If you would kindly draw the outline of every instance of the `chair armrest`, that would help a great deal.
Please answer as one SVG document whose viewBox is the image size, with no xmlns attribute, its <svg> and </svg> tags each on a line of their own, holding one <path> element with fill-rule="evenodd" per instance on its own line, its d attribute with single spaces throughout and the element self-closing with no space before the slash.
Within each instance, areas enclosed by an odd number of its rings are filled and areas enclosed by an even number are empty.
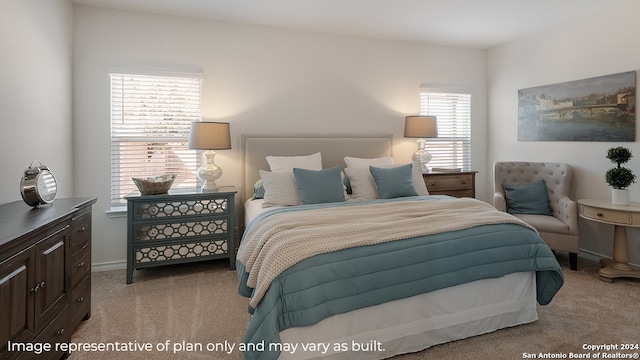
<svg viewBox="0 0 640 360">
<path fill-rule="evenodd" d="M 570 234 L 578 235 L 578 214 L 577 203 L 566 196 L 562 196 L 558 201 L 558 213 L 553 215 L 560 220 L 568 225 Z"/>
<path fill-rule="evenodd" d="M 506 201 L 503 193 L 497 192 L 495 192 L 493 198 L 494 207 L 498 210 L 504 212 L 506 212 Z"/>
</svg>

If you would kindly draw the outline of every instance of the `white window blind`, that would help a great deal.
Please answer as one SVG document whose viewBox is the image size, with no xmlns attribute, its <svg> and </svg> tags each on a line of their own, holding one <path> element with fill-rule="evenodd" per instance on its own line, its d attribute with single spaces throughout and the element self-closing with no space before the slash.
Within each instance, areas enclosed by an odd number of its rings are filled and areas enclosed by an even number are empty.
<svg viewBox="0 0 640 360">
<path fill-rule="evenodd" d="M 124 196 L 137 189 L 130 178 L 135 177 L 142 177 L 172 173 L 178 174 L 172 188 L 196 187 L 197 154 L 195 150 L 189 150 L 187 146 L 191 122 L 201 119 L 201 109 L 202 77 L 187 77 L 120 74 L 110 74 L 111 86 L 111 205 L 113 209 L 126 204 Z"/>
<path fill-rule="evenodd" d="M 438 91 L 432 89 L 420 88 L 420 114 L 436 116 L 438 129 L 438 137 L 427 139 L 427 150 L 434 156 L 429 163 L 429 167 L 453 168 L 459 168 L 465 171 L 471 170 L 471 94 Z"/>
</svg>

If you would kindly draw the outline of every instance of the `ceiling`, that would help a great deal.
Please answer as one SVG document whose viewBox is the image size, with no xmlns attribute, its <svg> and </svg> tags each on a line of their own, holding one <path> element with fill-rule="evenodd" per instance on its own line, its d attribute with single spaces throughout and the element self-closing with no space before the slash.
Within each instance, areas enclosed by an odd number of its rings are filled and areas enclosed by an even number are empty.
<svg viewBox="0 0 640 360">
<path fill-rule="evenodd" d="M 476 48 L 489 48 L 548 29 L 583 15 L 594 14 L 613 4 L 617 0 L 71 0 L 75 3 L 110 8 L 224 21 L 357 36 Z"/>
</svg>

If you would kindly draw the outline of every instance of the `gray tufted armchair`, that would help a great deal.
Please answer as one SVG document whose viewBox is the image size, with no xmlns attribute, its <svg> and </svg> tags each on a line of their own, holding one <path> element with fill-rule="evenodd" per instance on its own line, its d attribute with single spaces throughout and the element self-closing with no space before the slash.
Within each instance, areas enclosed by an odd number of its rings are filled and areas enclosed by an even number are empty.
<svg viewBox="0 0 640 360">
<path fill-rule="evenodd" d="M 553 251 L 565 251 L 569 253 L 570 259 L 570 266 L 572 270 L 577 270 L 577 255 L 579 251 L 579 235 L 577 203 L 569 198 L 572 173 L 571 168 L 568 164 L 540 162 L 494 162 L 494 206 L 501 211 L 507 211 L 507 206 L 503 184 L 522 184 L 544 179 L 552 215 L 513 214 L 517 217 L 536 228 L 544 241 Z"/>
</svg>

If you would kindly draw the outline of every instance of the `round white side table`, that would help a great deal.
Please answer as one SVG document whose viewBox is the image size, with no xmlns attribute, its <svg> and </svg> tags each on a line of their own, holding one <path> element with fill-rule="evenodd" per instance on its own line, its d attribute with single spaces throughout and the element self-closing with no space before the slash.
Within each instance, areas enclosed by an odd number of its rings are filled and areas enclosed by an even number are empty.
<svg viewBox="0 0 640 360">
<path fill-rule="evenodd" d="M 620 205 L 613 205 L 610 201 L 598 199 L 583 199 L 578 200 L 579 214 L 582 218 L 602 223 L 614 225 L 613 252 L 613 260 L 601 259 L 600 262 L 603 267 L 599 271 L 600 278 L 605 281 L 610 282 L 619 277 L 640 278 L 640 270 L 633 267 L 628 264 L 629 260 L 627 240 L 626 227 L 640 227 L 640 203 L 636 202 L 632 202 L 628 205 L 624 206 Z"/>
</svg>

